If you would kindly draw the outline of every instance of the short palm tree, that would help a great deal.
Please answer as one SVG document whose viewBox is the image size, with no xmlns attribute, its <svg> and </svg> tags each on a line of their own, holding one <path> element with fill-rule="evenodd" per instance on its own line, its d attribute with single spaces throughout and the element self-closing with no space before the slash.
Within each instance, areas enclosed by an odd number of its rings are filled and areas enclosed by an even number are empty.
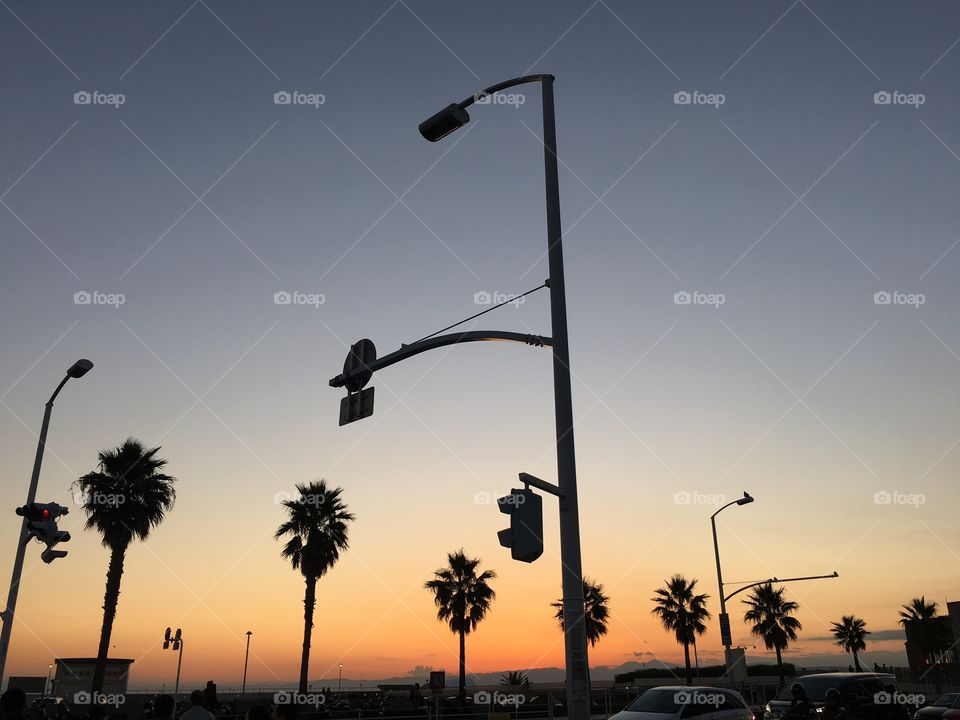
<svg viewBox="0 0 960 720">
<path fill-rule="evenodd" d="M 782 651 L 788 646 L 789 642 L 797 640 L 797 631 L 802 629 L 801 622 L 792 615 L 799 609 L 798 603 L 784 599 L 784 588 L 775 588 L 769 582 L 755 588 L 744 602 L 748 608 L 744 615 L 744 621 L 751 625 L 751 633 L 762 638 L 767 649 L 774 649 L 776 653 L 780 688 L 784 686 L 784 678 L 782 660 Z"/>
<path fill-rule="evenodd" d="M 85 529 L 93 529 L 101 533 L 103 545 L 110 549 L 110 559 L 107 573 L 101 632 L 96 663 L 91 684 L 91 693 L 102 692 L 111 636 L 117 608 L 126 550 L 134 538 L 144 541 L 162 521 L 175 502 L 174 478 L 162 472 L 167 461 L 157 456 L 160 447 L 148 449 L 139 441 L 129 438 L 118 448 L 101 451 L 98 455 L 98 469 L 82 476 L 75 483 L 86 516 Z"/>
<path fill-rule="evenodd" d="M 856 673 L 862 670 L 858 657 L 858 652 L 866 650 L 865 636 L 871 632 L 866 630 L 865 621 L 852 615 L 844 615 L 839 622 L 831 623 L 833 633 L 836 643 L 846 651 L 852 653 Z"/>
<path fill-rule="evenodd" d="M 525 672 L 521 671 L 509 671 L 501 676 L 500 683 L 502 685 L 517 687 L 529 687 L 530 682 Z"/>
<path fill-rule="evenodd" d="M 602 584 L 594 582 L 584 576 L 583 581 L 584 613 L 585 629 L 588 642 L 592 648 L 608 630 L 607 626 L 609 618 L 609 597 L 603 593 L 604 588 Z M 565 629 L 563 618 L 563 603 L 561 598 L 551 604 L 555 611 L 554 615 L 560 626 L 561 630 Z"/>
<path fill-rule="evenodd" d="M 496 595 L 488 582 L 496 577 L 495 570 L 478 571 L 481 560 L 467 558 L 462 549 L 448 554 L 448 565 L 436 570 L 433 579 L 426 582 L 425 587 L 433 592 L 438 620 L 447 623 L 451 631 L 459 636 L 459 686 L 458 697 L 461 703 L 466 701 L 465 636 L 475 629 L 486 616 Z"/>
<path fill-rule="evenodd" d="M 665 586 L 656 590 L 652 601 L 656 604 L 651 612 L 659 619 L 666 630 L 673 633 L 678 643 L 683 646 L 686 671 L 686 685 L 692 685 L 693 680 L 690 657 L 690 645 L 696 642 L 696 637 L 706 631 L 706 621 L 711 617 L 705 603 L 709 596 L 705 594 L 695 594 L 697 579 L 688 581 L 678 573 L 665 582 Z"/>
<path fill-rule="evenodd" d="M 329 488 L 324 480 L 296 485 L 298 496 L 283 500 L 282 504 L 287 511 L 287 517 L 274 534 L 276 539 L 288 538 L 282 550 L 282 556 L 290 561 L 294 570 L 299 570 L 305 580 L 304 609 L 304 626 L 299 685 L 299 693 L 306 693 L 313 622 L 316 600 L 316 586 L 318 579 L 332 569 L 340 557 L 340 553 L 348 548 L 348 525 L 355 517 L 341 499 L 342 488 Z"/>
<path fill-rule="evenodd" d="M 901 606 L 899 623 L 910 632 L 910 641 L 920 649 L 925 663 L 932 664 L 936 662 L 947 648 L 949 644 L 943 625 L 938 617 L 938 604 L 934 602 L 927 603 L 924 596 L 913 598 L 909 604 Z"/>
</svg>

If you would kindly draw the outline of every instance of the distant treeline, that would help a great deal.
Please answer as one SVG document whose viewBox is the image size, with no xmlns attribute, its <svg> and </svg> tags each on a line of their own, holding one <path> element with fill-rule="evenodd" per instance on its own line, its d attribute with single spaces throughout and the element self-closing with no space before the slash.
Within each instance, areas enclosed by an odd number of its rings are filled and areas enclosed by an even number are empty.
<svg viewBox="0 0 960 720">
<path fill-rule="evenodd" d="M 678 666 L 673 668 L 661 668 L 641 669 L 615 675 L 614 679 L 616 683 L 627 683 L 640 678 L 654 678 L 681 677 L 685 672 L 684 668 Z M 778 676 L 778 670 L 777 665 L 757 664 L 747 666 L 748 676 Z M 725 665 L 713 665 L 711 666 L 702 666 L 699 670 L 700 677 L 719 677 L 725 674 Z M 796 674 L 795 666 L 790 663 L 783 663 L 784 674 L 791 676 Z"/>
</svg>

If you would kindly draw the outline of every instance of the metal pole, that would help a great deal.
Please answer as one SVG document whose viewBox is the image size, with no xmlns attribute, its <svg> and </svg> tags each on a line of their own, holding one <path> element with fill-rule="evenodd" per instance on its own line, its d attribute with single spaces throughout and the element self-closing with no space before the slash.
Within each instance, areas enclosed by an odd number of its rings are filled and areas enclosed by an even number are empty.
<svg viewBox="0 0 960 720">
<path fill-rule="evenodd" d="M 722 628 L 723 619 L 726 615 L 726 610 L 721 565 L 715 519 L 716 513 L 710 517 L 715 555 L 718 586 L 720 603 L 721 627 Z M 728 642 L 724 642 L 724 660 L 725 672 L 729 673 L 730 652 L 731 646 Z M 730 638 L 722 638 L 722 640 L 727 640 Z"/>
<path fill-rule="evenodd" d="M 181 671 L 182 657 L 184 646 L 182 637 L 179 642 L 179 651 L 177 673 L 176 677 L 175 692 L 175 698 L 177 698 L 179 691 L 180 673 Z"/>
<path fill-rule="evenodd" d="M 338 686 L 338 694 L 340 694 L 342 686 L 342 671 L 343 665 L 341 664 L 339 665 Z"/>
<path fill-rule="evenodd" d="M 250 640 L 252 633 L 251 631 L 247 631 L 246 634 L 247 638 L 246 647 L 243 675 L 242 685 L 242 689 L 241 694 L 245 694 L 245 689 L 247 674 L 248 660 L 249 654 Z"/>
<path fill-rule="evenodd" d="M 590 700 L 582 576 L 571 384 L 568 342 L 557 157 L 553 77 L 544 77 L 542 81 L 542 102 L 548 253 L 553 356 L 558 486 L 565 497 L 560 502 L 559 519 L 567 692 L 567 715 L 570 720 L 590 720 Z"/>
<path fill-rule="evenodd" d="M 28 519 L 25 514 L 22 521 L 5 611 L 2 614 L 3 626 L 0 632 L 0 686 L 2 682 L 8 652 L 19 588 L 25 556 L 26 546 L 30 537 L 28 530 Z M 35 501 L 43 455 L 54 401 L 60 391 L 69 379 L 69 375 L 62 380 L 46 403 L 26 502 L 27 506 Z"/>
</svg>

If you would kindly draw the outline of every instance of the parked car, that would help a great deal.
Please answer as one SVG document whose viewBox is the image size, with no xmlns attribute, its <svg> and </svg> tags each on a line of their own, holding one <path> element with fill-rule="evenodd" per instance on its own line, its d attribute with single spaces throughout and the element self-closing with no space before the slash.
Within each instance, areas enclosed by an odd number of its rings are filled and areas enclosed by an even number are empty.
<svg viewBox="0 0 960 720">
<path fill-rule="evenodd" d="M 909 717 L 904 707 L 896 702 L 900 692 L 894 675 L 881 673 L 862 673 L 836 672 L 814 674 L 797 677 L 787 683 L 781 692 L 765 705 L 764 720 L 786 720 L 791 703 L 793 686 L 799 684 L 804 690 L 811 709 L 815 711 L 823 707 L 827 690 L 836 689 L 840 692 L 842 705 L 845 710 L 845 716 L 851 720 L 905 720 Z"/>
<path fill-rule="evenodd" d="M 940 696 L 927 706 L 919 708 L 913 715 L 913 720 L 942 720 L 945 714 L 948 710 L 960 708 L 960 693 L 947 693 Z M 951 713 L 952 716 L 957 713 Z"/>
<path fill-rule="evenodd" d="M 705 720 L 754 720 L 753 714 L 740 694 L 734 690 L 705 686 L 662 686 L 649 689 L 630 703 L 621 711 L 612 716 L 609 720 L 674 720 L 684 718 L 701 717 Z"/>
</svg>

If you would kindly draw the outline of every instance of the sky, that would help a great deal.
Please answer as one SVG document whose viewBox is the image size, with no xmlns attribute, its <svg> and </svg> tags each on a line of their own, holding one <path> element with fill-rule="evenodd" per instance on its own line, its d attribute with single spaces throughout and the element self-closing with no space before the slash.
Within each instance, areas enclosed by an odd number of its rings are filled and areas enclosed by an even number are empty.
<svg viewBox="0 0 960 720">
<path fill-rule="evenodd" d="M 134 437 L 160 450 L 177 482 L 177 504 L 148 540 L 129 548 L 110 653 L 135 659 L 132 687 L 172 683 L 177 659 L 160 645 L 165 626 L 184 629 L 184 682 L 239 685 L 247 630 L 253 631 L 249 678 L 266 686 L 288 683 L 298 675 L 304 585 L 272 537 L 285 512 L 274 498 L 318 477 L 340 488 L 355 517 L 346 554 L 319 584 L 310 678 L 382 678 L 456 666 L 457 639 L 439 622 L 424 583 L 460 547 L 497 573 L 493 611 L 467 642 L 468 669 L 476 673 L 563 666 L 562 638 L 548 606 L 560 593 L 556 504 L 545 497 L 545 553 L 532 565 L 513 562 L 495 537 L 507 520 L 491 500 L 516 485 L 519 471 L 556 481 L 550 351 L 505 343 L 453 346 L 415 357 L 377 374 L 374 417 L 338 428 L 339 391 L 329 387 L 353 341 L 370 337 L 382 355 L 547 279 L 540 98 L 535 84 L 517 88 L 500 103 L 470 107 L 471 123 L 438 144 L 422 140 L 416 125 L 440 108 L 497 81 L 533 72 L 554 73 L 584 573 L 604 584 L 612 602 L 609 632 L 590 653 L 592 666 L 682 661 L 682 651 L 650 614 L 652 593 L 674 572 L 694 579 L 719 611 L 709 514 L 747 489 L 757 501 L 717 516 L 725 581 L 838 573 L 840 578 L 787 585 L 804 630 L 784 658 L 802 664 L 833 654 L 829 623 L 856 613 L 874 633 L 863 659 L 904 664 L 896 612 L 913 597 L 958 600 L 957 474 L 960 469 L 960 205 L 959 8 L 954 3 L 820 0 L 442 2 L 431 0 L 256 3 L 240 0 L 39 3 L 5 0 L 0 3 L 0 338 L 0 491 L 9 512 L 24 500 L 45 400 L 71 362 L 86 356 L 96 367 L 64 389 L 56 403 L 37 499 L 68 504 L 69 556 L 45 566 L 30 545 L 6 672 L 41 676 L 54 657 L 93 656 L 98 640 L 108 555 L 72 500 L 70 483 L 95 467 L 98 452 Z M 542 289 L 462 327 L 550 335 L 549 299 Z M 733 638 L 753 662 L 770 662 L 732 601 Z M 0 577 L 8 577 L 19 525 L 12 516 L 0 528 Z M 698 646 L 702 663 L 723 657 L 715 620 Z"/>
</svg>

